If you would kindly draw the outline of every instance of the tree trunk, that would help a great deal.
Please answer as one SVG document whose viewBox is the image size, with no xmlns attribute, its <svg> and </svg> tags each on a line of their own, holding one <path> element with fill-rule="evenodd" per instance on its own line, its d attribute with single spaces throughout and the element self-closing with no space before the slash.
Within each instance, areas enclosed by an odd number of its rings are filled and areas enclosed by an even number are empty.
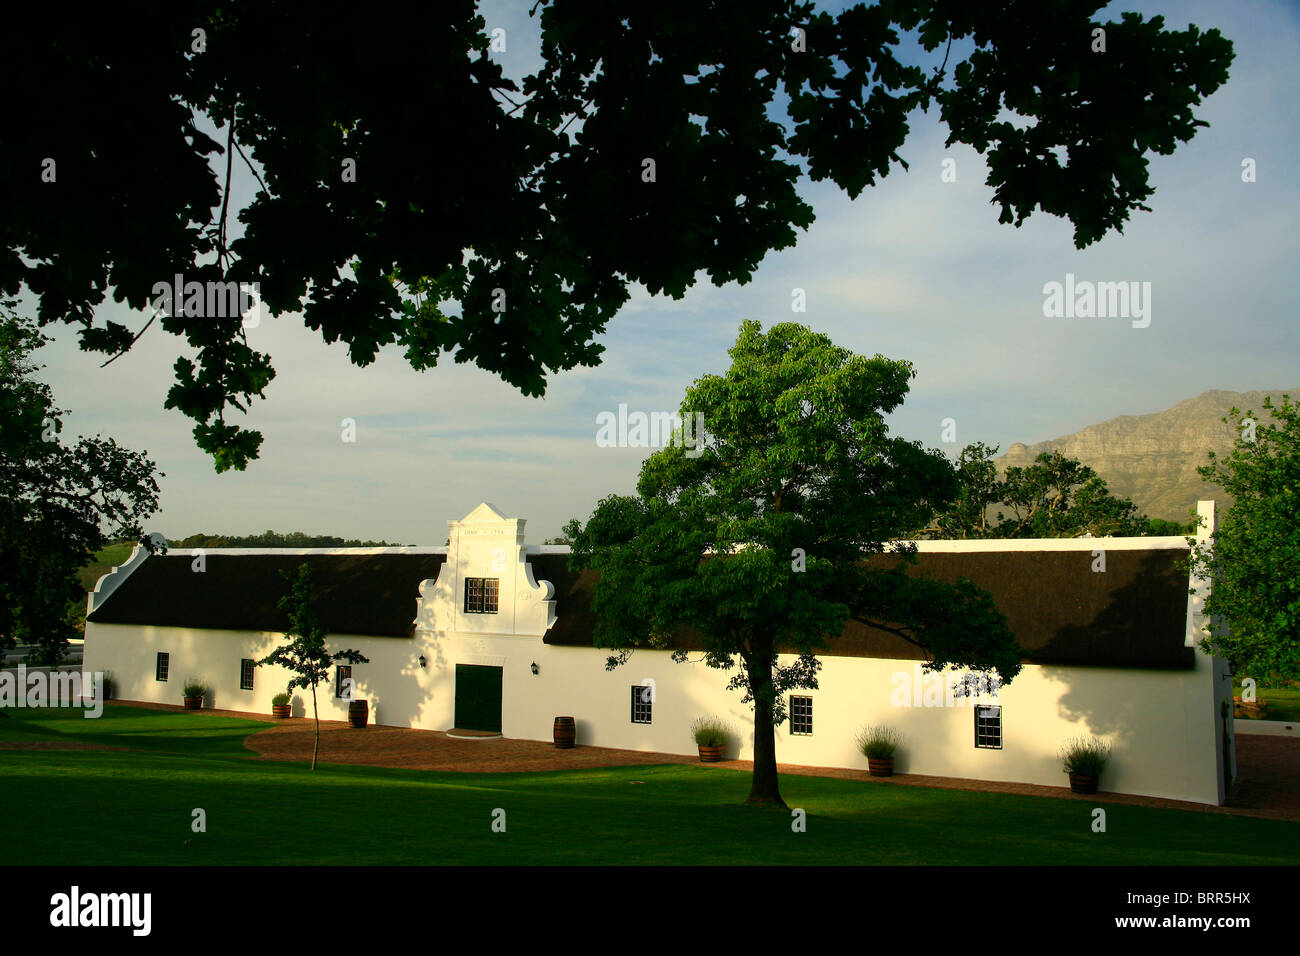
<svg viewBox="0 0 1300 956">
<path fill-rule="evenodd" d="M 312 770 L 316 769 L 317 763 L 317 757 L 319 749 L 319 719 L 317 701 L 316 685 L 313 685 L 313 708 L 315 727 L 315 736 L 311 767 Z"/>
<path fill-rule="evenodd" d="M 775 691 L 772 681 L 772 666 L 774 662 L 774 650 L 770 643 L 764 648 L 755 648 L 748 666 L 751 693 L 754 700 L 754 763 L 751 790 L 746 803 L 753 806 L 787 807 L 780 794 L 775 751 L 775 727 L 773 721 Z"/>
</svg>

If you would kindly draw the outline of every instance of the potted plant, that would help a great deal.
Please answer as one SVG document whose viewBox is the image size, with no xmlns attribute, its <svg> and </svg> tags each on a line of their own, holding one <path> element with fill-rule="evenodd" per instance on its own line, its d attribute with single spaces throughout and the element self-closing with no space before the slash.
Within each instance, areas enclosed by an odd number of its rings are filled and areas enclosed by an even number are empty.
<svg viewBox="0 0 1300 956">
<path fill-rule="evenodd" d="M 192 710 L 201 709 L 207 688 L 202 681 L 192 678 L 183 683 L 183 690 L 184 706 L 186 710 Z"/>
<path fill-rule="evenodd" d="M 274 717 L 279 718 L 287 718 L 291 716 L 290 705 L 290 694 L 281 692 L 274 695 L 272 699 L 272 712 Z"/>
<path fill-rule="evenodd" d="M 1109 744 L 1094 737 L 1078 737 L 1062 746 L 1060 753 L 1064 770 L 1069 776 L 1071 789 L 1073 793 L 1088 794 L 1097 793 L 1100 774 L 1111 756 L 1111 748 Z"/>
<path fill-rule="evenodd" d="M 896 729 L 886 726 L 869 726 L 857 735 L 858 748 L 868 761 L 870 775 L 881 777 L 892 776 L 895 753 L 902 737 Z"/>
<path fill-rule="evenodd" d="M 727 737 L 728 728 L 726 724 L 716 717 L 701 717 L 691 724 L 692 734 L 697 745 L 700 762 L 720 762 Z"/>
</svg>

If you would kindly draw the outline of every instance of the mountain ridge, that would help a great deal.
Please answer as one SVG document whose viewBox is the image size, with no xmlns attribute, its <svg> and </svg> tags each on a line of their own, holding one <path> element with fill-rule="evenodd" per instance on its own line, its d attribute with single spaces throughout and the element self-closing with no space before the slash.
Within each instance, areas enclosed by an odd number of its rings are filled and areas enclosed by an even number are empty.
<svg viewBox="0 0 1300 956">
<path fill-rule="evenodd" d="M 1232 448 L 1240 427 L 1222 422 L 1234 405 L 1244 416 L 1252 411 L 1261 428 L 1273 421 L 1262 405 L 1266 396 L 1278 405 L 1283 394 L 1300 397 L 1299 387 L 1238 392 L 1212 388 L 1163 410 L 1140 415 L 1121 415 L 1053 439 L 1030 444 L 1013 442 L 995 462 L 1002 473 L 1009 467 L 1031 465 L 1039 453 L 1057 450 L 1093 468 L 1106 481 L 1113 495 L 1130 498 L 1147 516 L 1186 523 L 1198 500 L 1211 497 L 1220 503 L 1221 512 L 1231 505 L 1231 499 L 1221 487 L 1201 480 L 1195 468 L 1207 464 L 1210 450 L 1223 457 Z"/>
</svg>

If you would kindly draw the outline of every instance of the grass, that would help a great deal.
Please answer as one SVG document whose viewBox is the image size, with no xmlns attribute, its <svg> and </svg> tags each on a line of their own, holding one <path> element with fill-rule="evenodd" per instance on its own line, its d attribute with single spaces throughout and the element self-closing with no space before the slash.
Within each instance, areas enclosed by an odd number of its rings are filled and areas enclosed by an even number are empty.
<svg viewBox="0 0 1300 956">
<path fill-rule="evenodd" d="M 23 808 L 23 826 L 8 829 L 6 860 L 23 865 L 174 864 L 217 865 L 298 864 L 354 864 L 897 864 L 1290 865 L 1300 854 L 1300 824 L 1217 814 L 1108 805 L 1106 834 L 1092 833 L 1092 802 L 788 776 L 781 781 L 786 801 L 807 813 L 806 833 L 792 832 L 790 813 L 742 806 L 750 781 L 746 772 L 682 765 L 521 774 L 456 774 L 325 764 L 313 773 L 306 765 L 252 760 L 241 738 L 264 724 L 230 718 L 109 706 L 100 720 L 87 720 L 74 711 L 11 711 L 0 722 L 0 741 L 74 739 L 142 748 L 140 752 L 72 751 L 6 751 L 0 759 L 0 782 L 9 805 Z M 194 808 L 206 811 L 207 832 L 193 834 L 190 825 Z M 505 810 L 506 832 L 492 831 L 493 814 Z"/>
<path fill-rule="evenodd" d="M 1296 722 L 1300 722 L 1300 687 L 1256 687 L 1256 695 L 1259 702 L 1269 704 L 1263 719 Z M 1233 693 L 1236 697 L 1242 694 L 1242 686 L 1234 685 Z"/>
<path fill-rule="evenodd" d="M 96 583 L 101 576 L 111 571 L 113 567 L 123 564 L 129 557 L 134 547 L 135 543 L 131 541 L 111 543 L 96 553 L 91 563 L 87 565 L 78 572 L 79 581 L 87 591 L 94 589 Z"/>
<path fill-rule="evenodd" d="M 86 718 L 83 708 L 9 709 L 0 712 L 10 719 L 0 721 L 0 742 L 75 742 L 197 756 L 255 756 L 242 742 L 251 734 L 268 726 L 258 721 L 214 715 L 198 715 L 177 711 L 150 710 L 109 703 L 100 718 Z"/>
</svg>

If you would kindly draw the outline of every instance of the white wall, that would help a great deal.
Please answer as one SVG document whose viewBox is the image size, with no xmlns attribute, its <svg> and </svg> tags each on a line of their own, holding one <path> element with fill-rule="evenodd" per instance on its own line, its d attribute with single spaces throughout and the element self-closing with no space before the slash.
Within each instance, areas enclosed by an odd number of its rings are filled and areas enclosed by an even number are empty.
<svg viewBox="0 0 1300 956">
<path fill-rule="evenodd" d="M 1198 652 L 1195 671 L 1160 671 L 1027 665 L 999 695 L 1003 718 L 1003 750 L 976 749 L 973 706 L 896 706 L 914 699 L 910 688 L 917 675 L 912 662 L 826 657 L 814 692 L 814 735 L 794 737 L 786 724 L 777 733 L 778 760 L 784 763 L 862 769 L 866 763 L 854 746 L 854 733 L 869 723 L 894 725 L 904 736 L 896 767 L 901 772 L 1056 785 L 1067 783 L 1056 756 L 1060 743 L 1081 733 L 1105 736 L 1115 744 L 1115 755 L 1102 780 L 1103 789 L 1218 804 L 1212 660 Z M 330 646 L 360 649 L 372 662 L 354 667 L 358 696 L 369 700 L 374 723 L 442 731 L 453 727 L 456 663 L 487 664 L 503 667 L 502 733 L 509 738 L 550 740 L 554 716 L 575 716 L 580 744 L 686 754 L 695 750 L 688 727 L 697 716 L 720 715 L 736 730 L 727 755 L 752 759 L 752 714 L 725 685 L 728 674 L 697 663 L 675 664 L 667 652 L 637 651 L 627 665 L 606 672 L 604 650 L 544 645 L 539 638 L 449 634 L 424 631 L 414 639 L 332 636 Z M 272 695 L 283 689 L 288 675 L 280 669 L 257 668 L 254 691 L 239 690 L 239 659 L 269 654 L 278 635 L 89 623 L 85 670 L 112 670 L 118 698 L 181 704 L 181 683 L 190 675 L 204 679 L 214 688 L 205 706 L 269 714 Z M 652 724 L 631 723 L 630 687 L 655 682 Z M 321 685 L 321 717 L 344 720 L 348 706 Z M 171 677 L 165 684 L 154 680 L 155 653 L 169 650 Z M 925 701 L 943 699 L 933 678 L 921 681 Z M 310 714 L 310 697 L 297 691 L 294 715 Z"/>
<path fill-rule="evenodd" d="M 270 633 L 109 624 L 87 622 L 83 672 L 111 671 L 116 699 L 182 704 L 182 686 L 189 677 L 202 680 L 209 688 L 204 707 L 270 714 L 272 697 L 285 689 L 291 672 L 279 667 L 256 667 L 253 691 L 240 689 L 240 660 L 246 658 L 257 660 L 269 654 L 284 635 Z M 374 697 L 370 703 L 372 720 L 404 726 L 425 726 L 407 721 L 418 694 L 415 675 L 420 672 L 413 642 L 406 638 L 329 636 L 329 647 L 359 649 L 372 663 L 353 666 L 358 698 Z M 334 698 L 333 679 L 318 686 L 318 705 L 323 719 L 346 719 L 349 703 Z M 298 689 L 293 692 L 293 716 L 311 715 L 311 692 Z M 157 652 L 169 652 L 169 680 L 162 682 L 155 680 Z M 375 712 L 382 700 L 393 708 L 394 720 Z"/>
<path fill-rule="evenodd" d="M 413 639 L 331 635 L 330 646 L 356 648 L 371 659 L 353 670 L 358 696 L 368 700 L 374 723 L 445 731 L 453 726 L 456 663 L 503 667 L 502 733 L 507 737 L 550 741 L 555 716 L 575 716 L 579 744 L 684 754 L 696 752 L 689 726 L 699 716 L 718 715 L 734 727 L 728 757 L 752 758 L 752 712 L 725 686 L 730 674 L 695 663 L 674 664 L 668 652 L 636 651 L 628 665 L 606 672 L 606 650 L 545 645 L 541 637 L 556 617 L 552 586 L 534 579 L 523 540 L 523 524 L 483 504 L 461 522 L 451 522 L 449 557 L 437 581 L 425 581 Z M 1111 740 L 1116 750 L 1101 780 L 1102 789 L 1216 804 L 1221 802 L 1222 723 L 1215 709 L 1230 684 L 1221 666 L 1198 650 L 1193 670 L 1173 671 L 1028 665 L 999 695 L 1003 718 L 1003 748 L 995 750 L 975 748 L 973 706 L 899 706 L 913 697 L 900 688 L 918 677 L 914 662 L 824 656 L 817 690 L 803 693 L 814 698 L 814 734 L 794 737 L 786 724 L 777 731 L 777 758 L 782 763 L 862 769 L 866 761 L 855 749 L 854 734 L 868 723 L 892 724 L 904 736 L 896 764 L 898 772 L 1065 786 L 1057 750 L 1074 735 L 1097 735 Z M 193 675 L 214 687 L 207 706 L 269 714 L 272 695 L 284 688 L 288 673 L 258 667 L 254 691 L 239 690 L 239 659 L 264 657 L 281 635 L 87 622 L 84 669 L 113 671 L 118 698 L 181 704 L 181 683 Z M 497 614 L 463 614 L 463 579 L 466 575 L 500 578 L 501 607 Z M 1051 542 L 1053 548 L 1074 547 L 1186 547 L 1182 539 L 1096 539 L 1090 542 Z M 631 723 L 630 687 L 651 682 L 656 686 L 652 724 Z M 333 685 L 320 688 L 321 716 L 343 720 L 348 704 L 333 698 Z M 171 677 L 166 684 L 154 680 L 155 654 L 169 650 Z M 978 550 L 969 542 L 935 542 L 933 550 Z M 310 699 L 297 691 L 294 714 L 310 713 Z M 1188 611 L 1188 644 L 1203 623 Z M 1036 542 L 978 542 L 1020 550 Z"/>
</svg>

